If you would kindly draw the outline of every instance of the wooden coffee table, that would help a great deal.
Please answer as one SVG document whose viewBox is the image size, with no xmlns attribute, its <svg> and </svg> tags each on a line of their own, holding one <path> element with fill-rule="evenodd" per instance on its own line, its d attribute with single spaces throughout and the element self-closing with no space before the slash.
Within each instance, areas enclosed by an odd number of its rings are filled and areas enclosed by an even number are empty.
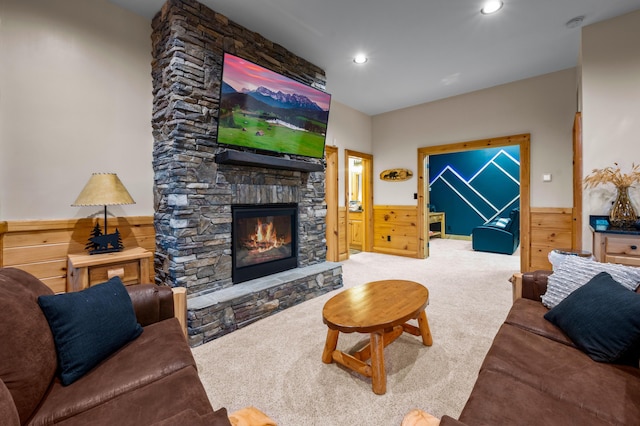
<svg viewBox="0 0 640 426">
<path fill-rule="evenodd" d="M 429 292 L 427 288 L 416 282 L 403 280 L 386 280 L 372 282 L 348 289 L 331 298 L 323 307 L 323 321 L 329 328 L 321 361 L 328 364 L 334 361 L 354 371 L 372 379 L 373 392 L 380 395 L 386 393 L 386 377 L 384 361 L 384 348 L 405 332 L 422 337 L 423 345 L 432 346 L 432 339 L 425 310 L 428 303 Z M 340 333 L 370 333 L 370 342 L 362 349 L 351 354 L 336 350 L 338 339 Z M 411 319 L 418 319 L 418 327 L 405 323 Z M 370 364 L 365 363 L 370 358 Z"/>
</svg>

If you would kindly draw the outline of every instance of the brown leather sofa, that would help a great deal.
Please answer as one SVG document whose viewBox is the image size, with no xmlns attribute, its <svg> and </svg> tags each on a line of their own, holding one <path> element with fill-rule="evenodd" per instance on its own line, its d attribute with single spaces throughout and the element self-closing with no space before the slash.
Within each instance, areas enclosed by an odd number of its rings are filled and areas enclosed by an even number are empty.
<svg viewBox="0 0 640 426">
<path fill-rule="evenodd" d="M 537 271 L 523 274 L 521 297 L 516 299 L 504 323 L 497 334 L 486 356 L 471 394 L 458 420 L 445 416 L 441 418 L 440 426 L 461 425 L 621 425 L 640 425 L 640 368 L 597 362 L 575 347 L 571 340 L 559 329 L 542 317 L 549 310 L 541 304 L 540 297 L 546 290 L 548 276 L 551 272 Z"/>
<path fill-rule="evenodd" d="M 20 269 L 2 268 L 0 272 L 0 420 L 1 425 L 152 425 L 230 425 L 225 408 L 214 412 L 198 375 L 195 362 L 178 321 L 174 316 L 173 294 L 170 288 L 148 284 L 128 286 L 127 290 L 132 300 L 137 320 L 143 327 L 143 334 L 117 351 L 75 382 L 67 386 L 62 385 L 56 373 L 57 365 L 56 349 L 50 327 L 37 301 L 38 296 L 54 293 L 38 279 Z"/>
</svg>

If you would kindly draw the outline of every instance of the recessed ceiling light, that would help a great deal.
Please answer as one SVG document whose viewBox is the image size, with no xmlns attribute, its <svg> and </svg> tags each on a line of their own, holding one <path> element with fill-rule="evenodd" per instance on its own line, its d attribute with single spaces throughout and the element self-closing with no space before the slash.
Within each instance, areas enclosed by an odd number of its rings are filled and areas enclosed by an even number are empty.
<svg viewBox="0 0 640 426">
<path fill-rule="evenodd" d="M 499 0 L 490 0 L 486 2 L 485 1 L 484 5 L 481 10 L 481 13 L 486 15 L 494 13 L 500 10 L 503 6 L 503 2 Z"/>
<path fill-rule="evenodd" d="M 367 62 L 368 60 L 368 58 L 363 54 L 359 54 L 355 56 L 353 60 L 356 64 L 362 64 Z"/>
<path fill-rule="evenodd" d="M 575 28 L 581 26 L 584 20 L 585 16 L 578 16 L 570 20 L 565 24 L 567 28 Z"/>
</svg>

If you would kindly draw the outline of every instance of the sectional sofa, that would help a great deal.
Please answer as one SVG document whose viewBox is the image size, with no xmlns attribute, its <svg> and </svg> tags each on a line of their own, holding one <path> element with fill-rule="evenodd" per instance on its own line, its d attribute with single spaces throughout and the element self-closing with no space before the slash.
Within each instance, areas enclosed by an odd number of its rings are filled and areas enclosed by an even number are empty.
<svg viewBox="0 0 640 426">
<path fill-rule="evenodd" d="M 440 426 L 461 425 L 640 425 L 640 370 L 637 365 L 640 343 L 640 289 L 634 292 L 612 283 L 611 276 L 596 276 L 579 290 L 570 291 L 562 306 L 560 301 L 551 310 L 541 302 L 549 297 L 548 286 L 551 271 L 538 271 L 524 274 L 515 284 L 518 290 L 512 308 L 496 336 L 479 372 L 475 385 L 458 419 L 443 415 Z M 621 300 L 612 300 L 610 294 L 618 294 Z M 637 277 L 632 277 L 630 283 L 638 284 Z"/>
<path fill-rule="evenodd" d="M 114 281 L 92 287 L 82 292 L 56 295 L 38 279 L 20 269 L 0 268 L 0 409 L 0 424 L 9 426 L 26 425 L 166 425 L 231 425 L 225 409 L 214 410 L 199 379 L 196 365 L 179 322 L 174 316 L 173 294 L 170 288 L 149 284 L 126 286 Z M 100 348 L 107 348 L 98 358 L 94 354 Z M 112 343 L 124 336 L 125 343 Z M 86 358 L 90 361 L 83 366 L 79 361 Z"/>
</svg>

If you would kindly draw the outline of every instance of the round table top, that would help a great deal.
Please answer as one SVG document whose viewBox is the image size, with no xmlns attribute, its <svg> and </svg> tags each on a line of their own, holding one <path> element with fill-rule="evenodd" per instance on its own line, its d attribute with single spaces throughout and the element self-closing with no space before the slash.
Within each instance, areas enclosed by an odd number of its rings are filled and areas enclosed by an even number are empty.
<svg viewBox="0 0 640 426">
<path fill-rule="evenodd" d="M 429 293 L 427 288 L 416 282 L 404 280 L 384 280 L 363 284 L 346 290 L 336 295 L 326 302 L 323 309 L 323 321 L 329 328 L 348 333 L 353 332 L 368 333 L 400 325 L 411 319 L 415 318 L 427 307 Z"/>
</svg>

